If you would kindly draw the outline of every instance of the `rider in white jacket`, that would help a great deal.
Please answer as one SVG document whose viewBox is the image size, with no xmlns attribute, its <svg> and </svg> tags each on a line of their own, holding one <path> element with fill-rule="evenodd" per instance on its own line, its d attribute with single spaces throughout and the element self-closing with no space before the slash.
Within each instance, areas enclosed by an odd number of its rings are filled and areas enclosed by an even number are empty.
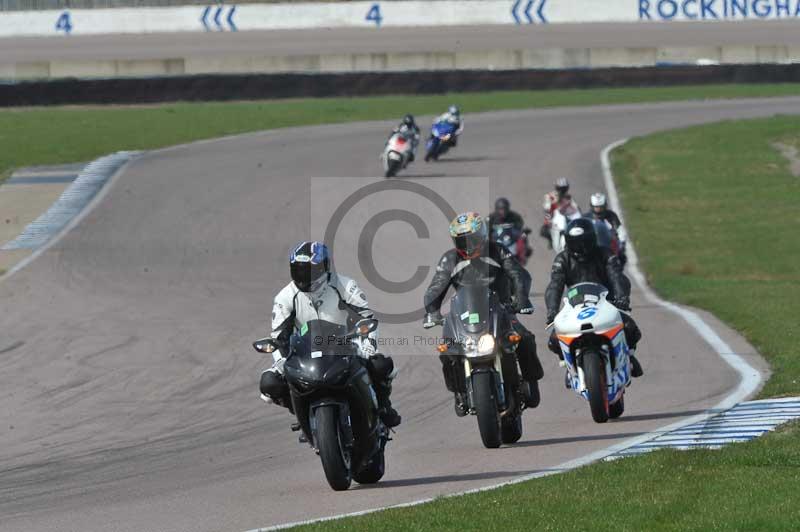
<svg viewBox="0 0 800 532">
<path fill-rule="evenodd" d="M 293 280 L 276 295 L 273 306 L 271 336 L 279 346 L 279 350 L 273 353 L 274 365 L 262 374 L 260 386 L 263 399 L 288 407 L 291 405 L 288 386 L 283 375 L 283 365 L 289 353 L 290 336 L 312 320 L 322 320 L 350 328 L 357 321 L 363 318 L 374 318 L 365 295 L 354 280 L 330 271 L 330 262 L 328 249 L 323 243 L 307 241 L 295 246 L 290 255 L 290 269 Z M 391 383 L 395 373 L 392 359 L 376 352 L 378 331 L 373 331 L 368 337 L 360 341 L 359 352 L 365 361 L 375 386 L 376 395 L 381 408 L 381 416 L 388 427 L 398 426 L 401 418 L 390 403 Z"/>
</svg>

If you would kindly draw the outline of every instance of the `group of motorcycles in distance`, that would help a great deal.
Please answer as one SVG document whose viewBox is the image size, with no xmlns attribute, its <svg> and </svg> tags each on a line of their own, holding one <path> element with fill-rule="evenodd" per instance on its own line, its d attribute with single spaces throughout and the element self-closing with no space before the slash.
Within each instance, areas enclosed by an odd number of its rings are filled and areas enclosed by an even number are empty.
<svg viewBox="0 0 800 532">
<path fill-rule="evenodd" d="M 400 170 L 404 169 L 415 160 L 415 154 L 417 147 L 417 140 L 411 131 L 394 131 L 385 144 L 381 157 L 384 174 L 387 178 L 396 176 Z M 428 162 L 437 160 L 456 145 L 457 138 L 461 133 L 463 127 L 449 121 L 439 118 L 432 124 L 430 134 L 426 142 L 424 160 Z"/>
<path fill-rule="evenodd" d="M 382 420 L 372 378 L 356 348 L 356 342 L 367 338 L 379 325 L 375 318 L 357 320 L 351 328 L 313 319 L 290 338 L 290 354 L 283 365 L 290 392 L 290 410 L 297 420 L 292 429 L 319 455 L 328 484 L 336 491 L 348 489 L 353 480 L 361 484 L 376 484 L 385 473 L 385 447 L 391 439 L 391 431 Z M 436 349 L 441 357 L 451 357 L 457 361 L 452 367 L 463 375 L 464 402 L 460 411 L 457 404 L 456 415 L 475 415 L 482 444 L 489 449 L 516 442 L 522 437 L 522 411 L 539 405 L 539 391 L 522 378 L 518 352 L 523 336 L 508 323 L 514 313 L 495 291 L 488 276 L 478 276 L 472 281 L 462 280 L 455 289 L 445 319 L 429 325 L 445 327 Z M 631 381 L 631 350 L 627 345 L 623 317 L 628 312 L 608 300 L 609 289 L 599 284 L 584 282 L 566 288 L 559 313 L 547 327 L 553 331 L 561 352 L 561 365 L 566 368 L 565 387 L 587 401 L 592 419 L 600 424 L 624 414 L 625 392 Z M 591 197 L 592 210 L 584 214 L 569 194 L 559 194 L 546 214 L 540 234 L 556 254 L 565 249 L 565 235 L 569 222 L 583 217 L 593 221 L 598 244 L 615 252 L 624 264 L 626 235 L 616 216 L 613 224 L 599 214 L 607 198 L 600 192 Z M 501 218 L 490 224 L 490 239 L 509 251 L 524 267 L 533 251 L 528 239 L 531 231 L 518 216 L 515 223 L 504 223 Z M 419 134 L 417 129 L 392 132 L 381 155 L 386 176 L 390 178 L 413 161 Z M 435 121 L 426 144 L 425 161 L 435 160 L 454 146 L 461 127 L 445 121 Z M 280 346 L 269 336 L 252 344 L 257 352 L 274 355 Z"/>
</svg>

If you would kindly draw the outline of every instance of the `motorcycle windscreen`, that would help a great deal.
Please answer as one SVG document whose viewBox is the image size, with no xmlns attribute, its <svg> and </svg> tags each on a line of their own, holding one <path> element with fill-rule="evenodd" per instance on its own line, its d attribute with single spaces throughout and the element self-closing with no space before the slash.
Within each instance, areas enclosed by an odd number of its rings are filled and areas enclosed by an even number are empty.
<svg viewBox="0 0 800 532">
<path fill-rule="evenodd" d="M 316 358 L 329 355 L 340 356 L 357 354 L 357 345 L 354 340 L 346 337 L 350 331 L 343 325 L 323 320 L 309 320 L 292 338 L 292 350 L 295 355 Z"/>
<path fill-rule="evenodd" d="M 347 331 L 344 326 L 322 320 L 312 320 L 291 338 L 291 354 L 284 367 L 289 381 L 304 383 L 310 385 L 323 383 L 334 386 L 343 384 L 349 375 L 350 363 L 349 355 L 357 355 L 357 348 L 352 339 L 346 339 Z"/>
<path fill-rule="evenodd" d="M 489 329 L 493 313 L 493 292 L 486 284 L 473 284 L 471 285 L 463 285 L 459 287 L 450 302 L 450 317 L 453 323 L 453 328 L 455 332 L 463 331 L 468 333 L 477 334 Z"/>
<path fill-rule="evenodd" d="M 608 289 L 600 284 L 594 283 L 579 283 L 568 288 L 567 293 L 568 300 L 571 306 L 577 306 L 586 303 L 596 303 L 600 300 L 602 296 L 608 294 Z"/>
</svg>

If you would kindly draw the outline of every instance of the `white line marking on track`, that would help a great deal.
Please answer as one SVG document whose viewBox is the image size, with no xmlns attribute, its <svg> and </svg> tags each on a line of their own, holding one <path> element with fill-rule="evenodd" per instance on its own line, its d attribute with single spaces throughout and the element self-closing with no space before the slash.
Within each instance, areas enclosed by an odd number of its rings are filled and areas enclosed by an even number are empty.
<svg viewBox="0 0 800 532">
<path fill-rule="evenodd" d="M 683 318 L 709 345 L 726 363 L 739 373 L 740 380 L 736 388 L 714 407 L 705 412 L 671 424 L 656 430 L 559 465 L 548 470 L 523 476 L 494 485 L 453 493 L 445 497 L 450 497 L 486 491 L 497 488 L 555 474 L 586 465 L 613 456 L 666 433 L 706 420 L 722 410 L 727 410 L 755 392 L 761 384 L 763 377 L 761 373 L 733 350 L 696 312 L 661 299 L 651 290 L 638 266 L 638 259 L 633 245 L 630 241 L 627 246 L 628 258 L 628 269 L 647 300 L 668 310 Z M 435 498 L 428 498 L 420 500 L 320 518 L 301 521 L 248 530 L 247 532 L 266 532 L 314 523 L 323 522 L 368 514 L 390 508 L 401 508 L 415 506 L 431 502 Z M 601 162 L 605 186 L 611 207 L 619 214 L 624 224 L 624 219 L 610 166 L 609 154 L 614 149 L 626 143 L 629 139 L 623 139 L 604 148 L 601 153 Z"/>
</svg>

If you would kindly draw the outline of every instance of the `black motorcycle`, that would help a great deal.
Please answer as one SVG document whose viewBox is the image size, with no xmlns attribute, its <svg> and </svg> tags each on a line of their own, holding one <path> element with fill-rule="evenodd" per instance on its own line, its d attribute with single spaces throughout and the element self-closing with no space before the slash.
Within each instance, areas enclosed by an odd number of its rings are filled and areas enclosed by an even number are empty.
<svg viewBox="0 0 800 532">
<path fill-rule="evenodd" d="M 500 301 L 497 294 L 486 284 L 461 284 L 450 302 L 450 311 L 444 322 L 444 342 L 438 347 L 442 357 L 455 357 L 457 363 L 452 365 L 460 374 L 454 380 L 461 389 L 457 391 L 465 394 L 469 413 L 476 415 L 482 442 L 486 448 L 497 448 L 503 443 L 514 443 L 522 437 L 522 415 L 526 402 L 532 402 L 530 396 L 534 393 L 521 377 L 516 354 L 521 337 L 513 328 L 511 318 L 514 314 Z"/>
<path fill-rule="evenodd" d="M 530 256 L 532 255 L 533 251 L 528 242 L 528 236 L 531 231 L 529 228 L 519 229 L 512 224 L 508 223 L 495 224 L 492 229 L 492 238 L 496 243 L 504 248 L 515 257 L 516 260 L 524 267 L 527 263 Z"/>
<path fill-rule="evenodd" d="M 284 373 L 291 392 L 292 409 L 297 418 L 299 429 L 320 457 L 327 481 L 332 489 L 339 491 L 349 489 L 352 480 L 362 484 L 377 483 L 385 473 L 384 448 L 390 439 L 389 431 L 380 418 L 376 394 L 365 361 L 358 354 L 358 348 L 354 341 L 357 337 L 365 337 L 377 328 L 378 320 L 364 319 L 355 324 L 355 331 L 346 331 L 345 327 L 322 320 L 312 320 L 290 339 L 290 353 L 284 365 Z M 272 353 L 279 348 L 270 337 L 254 342 L 253 347 L 261 353 Z"/>
</svg>

